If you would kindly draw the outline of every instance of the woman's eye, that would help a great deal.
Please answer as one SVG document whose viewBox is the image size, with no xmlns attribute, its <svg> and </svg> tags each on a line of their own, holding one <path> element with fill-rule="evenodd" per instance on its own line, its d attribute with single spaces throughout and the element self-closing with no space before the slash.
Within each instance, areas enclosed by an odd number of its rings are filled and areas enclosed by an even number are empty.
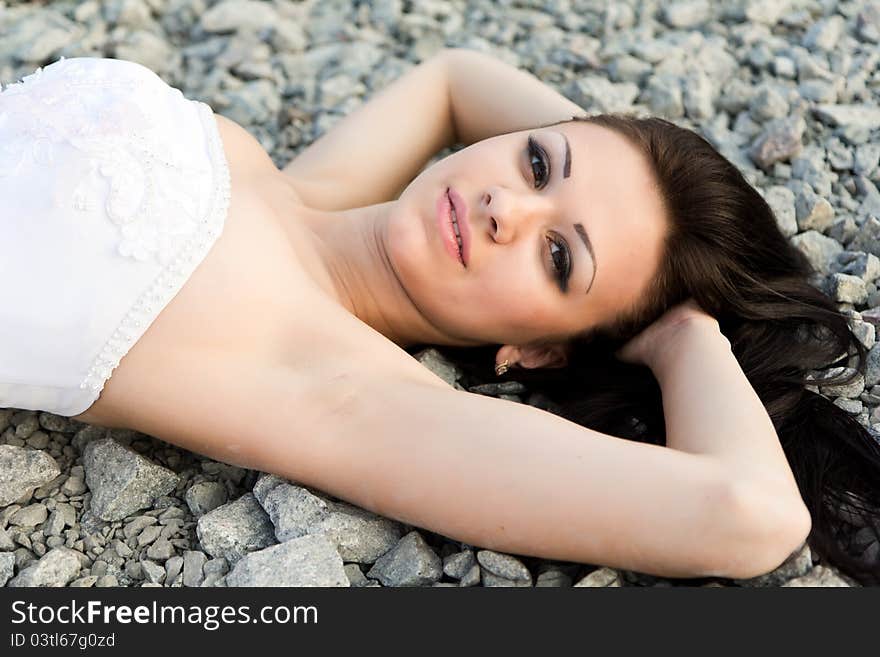
<svg viewBox="0 0 880 657">
<path fill-rule="evenodd" d="M 562 292 L 566 292 L 569 278 L 571 265 L 570 252 L 566 243 L 564 240 L 558 241 L 551 237 L 548 238 L 549 250 L 552 267 L 555 273 L 555 277 Z"/>
<path fill-rule="evenodd" d="M 533 176 L 536 183 L 538 183 L 538 189 L 543 188 L 549 180 L 550 176 L 550 169 L 549 160 L 544 151 L 533 138 L 529 137 L 528 142 L 528 149 Z M 536 173 L 536 165 L 538 165 L 538 170 Z"/>
</svg>

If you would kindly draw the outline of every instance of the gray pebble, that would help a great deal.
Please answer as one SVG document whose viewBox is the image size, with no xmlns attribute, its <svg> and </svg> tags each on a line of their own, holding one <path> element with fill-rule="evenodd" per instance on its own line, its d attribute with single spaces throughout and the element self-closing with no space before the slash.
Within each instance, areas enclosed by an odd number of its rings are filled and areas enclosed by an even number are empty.
<svg viewBox="0 0 880 657">
<path fill-rule="evenodd" d="M 440 558 L 427 544 L 419 533 L 415 530 L 410 532 L 398 541 L 394 547 L 379 558 L 367 574 L 371 578 L 377 579 L 385 586 L 426 586 L 438 581 L 442 575 L 442 563 Z"/>
</svg>

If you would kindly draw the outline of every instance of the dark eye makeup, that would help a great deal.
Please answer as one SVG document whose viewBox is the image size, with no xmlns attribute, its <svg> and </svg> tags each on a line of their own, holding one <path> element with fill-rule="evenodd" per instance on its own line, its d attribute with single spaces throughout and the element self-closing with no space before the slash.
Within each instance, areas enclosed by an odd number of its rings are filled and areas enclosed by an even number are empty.
<svg viewBox="0 0 880 657">
<path fill-rule="evenodd" d="M 571 254 L 568 244 L 562 236 L 552 233 L 552 237 L 547 237 L 549 259 L 555 278 L 560 289 L 563 293 L 567 292 L 571 269 Z M 533 137 L 529 136 L 528 141 L 529 164 L 532 170 L 533 179 L 537 189 L 542 189 L 549 183 L 551 175 L 551 164 L 549 156 L 544 149 Z M 538 169 L 536 173 L 536 164 Z"/>
<path fill-rule="evenodd" d="M 543 189 L 548 183 L 551 176 L 551 164 L 550 159 L 545 150 L 537 142 L 533 137 L 529 136 L 528 141 L 529 162 L 532 169 L 533 179 L 537 185 L 536 189 Z M 541 166 L 543 173 L 535 173 L 534 158 L 538 158 L 538 164 Z"/>
</svg>

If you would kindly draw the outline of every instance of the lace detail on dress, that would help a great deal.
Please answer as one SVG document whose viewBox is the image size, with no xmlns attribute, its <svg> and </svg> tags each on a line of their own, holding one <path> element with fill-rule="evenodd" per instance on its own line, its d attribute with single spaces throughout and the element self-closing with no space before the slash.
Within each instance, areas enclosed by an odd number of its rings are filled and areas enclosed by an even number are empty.
<svg viewBox="0 0 880 657">
<path fill-rule="evenodd" d="M 162 91 L 183 96 L 178 90 L 169 87 L 145 67 L 129 62 L 127 74 L 97 75 L 95 66 L 88 66 L 80 60 L 61 60 L 5 88 L 0 97 L 0 129 L 5 121 L 14 121 L 16 137 L 0 146 L 0 175 L 22 175 L 30 167 L 37 176 L 42 168 L 54 164 L 56 145 L 65 143 L 81 151 L 88 159 L 88 169 L 80 172 L 80 179 L 69 201 L 77 211 L 91 212 L 102 206 L 108 219 L 120 228 L 119 254 L 140 261 L 167 263 L 188 237 L 196 232 L 202 211 L 197 204 L 204 195 L 197 192 L 210 185 L 211 169 L 183 149 L 170 148 L 153 118 L 142 110 L 137 100 L 137 92 L 163 85 Z"/>
<path fill-rule="evenodd" d="M 75 179 L 69 206 L 80 212 L 94 212 L 103 208 L 106 217 L 119 228 L 118 254 L 142 262 L 159 263 L 163 267 L 151 286 L 134 303 L 96 357 L 80 387 L 99 394 L 119 362 L 202 261 L 222 230 L 230 201 L 230 174 L 212 109 L 202 102 L 185 100 L 194 103 L 209 152 L 207 166 L 204 156 L 170 144 L 161 124 L 138 106 L 137 98 L 148 98 L 144 106 L 157 105 L 156 93 L 169 93 L 184 100 L 182 92 L 166 85 L 150 70 L 130 61 L 124 74 L 82 59 L 62 59 L 0 90 L 0 132 L 7 121 L 14 121 L 11 140 L 0 144 L 0 176 L 45 175 L 45 166 L 56 163 L 56 147 L 62 143 L 80 150 L 87 165 L 77 172 L 64 172 Z"/>
</svg>

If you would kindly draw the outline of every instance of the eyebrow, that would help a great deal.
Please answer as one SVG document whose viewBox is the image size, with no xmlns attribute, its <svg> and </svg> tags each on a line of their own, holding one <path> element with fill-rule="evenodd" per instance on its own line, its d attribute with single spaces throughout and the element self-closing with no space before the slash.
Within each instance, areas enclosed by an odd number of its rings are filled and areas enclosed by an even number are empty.
<svg viewBox="0 0 880 657">
<path fill-rule="evenodd" d="M 570 176 L 571 166 L 571 151 L 569 143 L 567 137 L 561 132 L 557 134 L 561 135 L 564 141 L 565 147 L 565 154 L 563 170 L 563 178 L 567 178 Z"/>
<path fill-rule="evenodd" d="M 576 231 L 583 241 L 593 261 L 593 275 L 585 293 L 588 293 L 592 286 L 595 278 L 598 267 L 591 241 L 585 229 L 581 223 L 575 223 L 574 226 Z"/>
</svg>

